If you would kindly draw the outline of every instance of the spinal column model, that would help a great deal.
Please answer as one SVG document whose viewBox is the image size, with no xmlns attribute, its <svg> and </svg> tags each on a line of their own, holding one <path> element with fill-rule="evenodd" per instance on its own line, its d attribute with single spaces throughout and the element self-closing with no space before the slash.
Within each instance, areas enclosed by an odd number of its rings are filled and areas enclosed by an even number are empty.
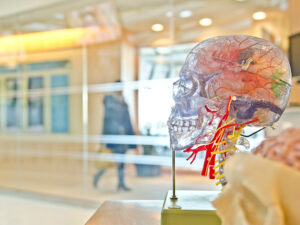
<svg viewBox="0 0 300 225">
<path fill-rule="evenodd" d="M 200 151 L 207 151 L 201 175 L 208 175 L 211 179 L 215 178 L 219 179 L 219 184 L 225 185 L 226 181 L 223 175 L 223 165 L 226 157 L 237 151 L 236 144 L 247 144 L 247 140 L 239 136 L 246 125 L 255 126 L 270 126 L 279 119 L 287 104 L 291 87 L 291 73 L 288 60 L 283 51 L 269 41 L 255 37 L 239 35 L 210 38 L 200 43 L 190 51 L 179 75 L 179 80 L 174 83 L 173 92 L 175 103 L 168 121 L 172 150 L 183 150 L 191 155 L 187 159 L 193 162 Z"/>
</svg>

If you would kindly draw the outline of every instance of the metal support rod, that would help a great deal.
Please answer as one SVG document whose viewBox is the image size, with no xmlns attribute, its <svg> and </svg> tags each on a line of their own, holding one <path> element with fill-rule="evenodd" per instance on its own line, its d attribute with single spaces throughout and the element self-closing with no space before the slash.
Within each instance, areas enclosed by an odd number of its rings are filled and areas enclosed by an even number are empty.
<svg viewBox="0 0 300 225">
<path fill-rule="evenodd" d="M 182 207 L 177 204 L 178 200 L 178 199 L 176 195 L 176 188 L 175 183 L 176 185 L 175 174 L 175 151 L 172 151 L 172 187 L 173 185 L 172 192 L 172 196 L 170 197 L 171 203 L 172 204 L 167 207 L 170 209 L 182 209 L 180 208 Z"/>
<path fill-rule="evenodd" d="M 176 186 L 175 171 L 175 152 L 173 149 L 172 154 L 172 189 L 173 187 L 172 192 L 172 196 L 171 198 L 172 200 L 176 200 L 177 199 L 176 194 L 176 188 L 175 184 Z"/>
</svg>

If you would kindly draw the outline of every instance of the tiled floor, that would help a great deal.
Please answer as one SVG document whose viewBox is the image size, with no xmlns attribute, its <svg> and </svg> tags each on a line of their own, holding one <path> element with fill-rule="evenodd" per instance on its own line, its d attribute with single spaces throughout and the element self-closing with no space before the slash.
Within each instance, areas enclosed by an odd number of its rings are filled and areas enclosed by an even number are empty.
<svg viewBox="0 0 300 225">
<path fill-rule="evenodd" d="M 92 207 L 86 207 L 78 205 L 68 203 L 52 201 L 46 200 L 34 195 L 23 194 L 14 192 L 0 191 L 0 224 L 3 225 L 72 225 L 83 225 L 93 213 L 96 209 Z"/>
<path fill-rule="evenodd" d="M 85 170 L 81 161 L 61 159 L 29 158 L 5 158 L 0 163 L 0 225 L 8 224 L 12 225 L 63 224 L 83 224 L 102 202 L 106 200 L 118 199 L 155 200 L 162 200 L 170 187 L 171 179 L 170 170 L 164 167 L 161 175 L 156 177 L 138 177 L 136 174 L 136 169 L 134 165 L 127 165 L 126 170 L 126 177 L 127 183 L 131 188 L 131 192 L 117 191 L 117 172 L 116 168 L 109 168 L 100 181 L 97 189 L 94 188 L 92 184 L 93 175 L 96 171 L 93 163 L 89 163 Z M 199 172 L 178 171 L 177 176 L 177 189 L 207 190 L 216 189 L 214 182 L 200 176 Z"/>
</svg>

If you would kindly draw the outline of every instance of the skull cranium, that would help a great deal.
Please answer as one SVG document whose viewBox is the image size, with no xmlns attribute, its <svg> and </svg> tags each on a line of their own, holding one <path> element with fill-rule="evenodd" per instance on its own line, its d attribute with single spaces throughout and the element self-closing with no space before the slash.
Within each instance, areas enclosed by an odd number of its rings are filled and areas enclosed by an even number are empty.
<svg viewBox="0 0 300 225">
<path fill-rule="evenodd" d="M 196 144 L 208 142 L 210 141 L 221 119 L 214 114 L 208 113 L 207 109 L 218 111 L 219 113 L 224 112 L 229 97 L 234 96 L 233 100 L 230 106 L 229 116 L 239 123 L 243 123 L 255 118 L 259 120 L 251 125 L 254 126 L 270 126 L 279 119 L 287 104 L 288 99 L 291 86 L 291 73 L 289 63 L 283 51 L 270 42 L 260 38 L 242 35 L 234 35 L 230 36 L 221 36 L 208 39 L 200 43 L 193 48 L 188 55 L 179 75 L 179 80 L 174 83 L 173 90 L 173 96 L 175 103 L 168 121 L 172 150 L 183 150 Z"/>
</svg>

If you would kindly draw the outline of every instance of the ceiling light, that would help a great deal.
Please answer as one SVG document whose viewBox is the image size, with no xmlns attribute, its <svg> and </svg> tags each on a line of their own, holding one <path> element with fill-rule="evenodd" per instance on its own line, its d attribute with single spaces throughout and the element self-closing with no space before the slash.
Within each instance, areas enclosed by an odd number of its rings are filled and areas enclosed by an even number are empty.
<svg viewBox="0 0 300 225">
<path fill-rule="evenodd" d="M 181 18 L 187 18 L 192 16 L 192 11 L 190 10 L 184 10 L 180 12 L 179 15 Z"/>
<path fill-rule="evenodd" d="M 210 26 L 212 23 L 212 19 L 208 18 L 203 18 L 199 20 L 199 24 L 202 26 Z"/>
<path fill-rule="evenodd" d="M 165 27 L 161 24 L 153 24 L 151 28 L 153 29 L 151 30 L 158 32 L 163 30 L 164 28 Z"/>
<path fill-rule="evenodd" d="M 245 2 L 247 0 L 235 0 L 238 2 Z"/>
<path fill-rule="evenodd" d="M 266 13 L 262 11 L 260 11 L 253 13 L 253 15 L 252 16 L 254 20 L 264 20 L 266 17 Z"/>
</svg>

